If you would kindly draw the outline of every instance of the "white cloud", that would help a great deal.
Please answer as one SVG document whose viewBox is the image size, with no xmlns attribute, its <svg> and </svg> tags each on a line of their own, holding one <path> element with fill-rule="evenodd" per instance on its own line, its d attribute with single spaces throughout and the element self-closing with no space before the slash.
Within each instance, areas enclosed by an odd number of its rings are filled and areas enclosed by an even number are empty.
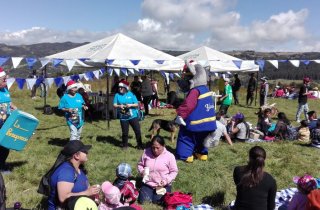
<svg viewBox="0 0 320 210">
<path fill-rule="evenodd" d="M 305 26 L 309 13 L 308 9 L 302 9 L 298 11 L 287 10 L 278 14 L 273 14 L 265 20 L 254 20 L 244 26 L 241 22 L 241 14 L 234 10 L 237 0 L 163 0 L 159 1 L 149 0 L 144 0 L 141 6 L 142 10 L 142 17 L 134 23 L 129 23 L 121 28 L 117 29 L 117 32 L 122 32 L 142 42 L 158 49 L 183 50 L 190 50 L 200 46 L 205 45 L 220 50 L 246 50 L 269 51 L 320 51 L 320 43 L 317 38 L 310 34 Z M 0 43 L 5 43 L 14 45 L 47 42 L 61 42 L 70 41 L 79 43 L 97 40 L 115 33 L 115 31 L 101 32 L 92 32 L 83 30 L 67 31 L 57 31 L 41 27 L 32 27 L 34 28 L 12 32 L 8 31 L 0 32 Z"/>
</svg>

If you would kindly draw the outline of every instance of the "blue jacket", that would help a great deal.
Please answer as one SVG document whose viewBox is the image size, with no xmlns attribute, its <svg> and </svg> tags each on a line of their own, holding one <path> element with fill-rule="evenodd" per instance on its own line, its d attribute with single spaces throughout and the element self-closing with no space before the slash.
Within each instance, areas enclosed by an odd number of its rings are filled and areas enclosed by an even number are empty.
<svg viewBox="0 0 320 210">
<path fill-rule="evenodd" d="M 216 120 L 214 103 L 213 102 L 212 95 L 208 88 L 205 86 L 197 86 L 199 87 L 195 87 L 199 92 L 199 96 L 197 101 L 197 105 L 196 107 L 189 116 L 185 119 L 186 125 L 186 129 L 190 131 L 198 132 L 209 131 L 213 131 L 217 129 L 216 124 L 215 120 Z"/>
</svg>

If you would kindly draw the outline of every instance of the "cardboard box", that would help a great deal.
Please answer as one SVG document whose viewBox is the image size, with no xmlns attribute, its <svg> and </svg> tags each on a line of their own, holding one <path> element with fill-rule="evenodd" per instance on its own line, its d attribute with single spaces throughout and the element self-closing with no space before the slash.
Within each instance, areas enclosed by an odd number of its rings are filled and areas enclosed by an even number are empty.
<svg viewBox="0 0 320 210">
<path fill-rule="evenodd" d="M 250 132 L 250 136 L 249 134 L 250 139 L 259 139 L 259 135 L 260 136 L 258 133 Z"/>
</svg>

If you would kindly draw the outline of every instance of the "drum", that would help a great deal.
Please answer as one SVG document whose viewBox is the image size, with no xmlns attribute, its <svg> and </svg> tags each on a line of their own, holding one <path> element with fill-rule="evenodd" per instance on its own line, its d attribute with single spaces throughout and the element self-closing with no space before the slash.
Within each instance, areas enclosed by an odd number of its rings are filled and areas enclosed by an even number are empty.
<svg viewBox="0 0 320 210">
<path fill-rule="evenodd" d="M 5 122 L 0 130 L 0 145 L 9 149 L 20 151 L 23 150 L 29 139 L 30 139 L 39 123 L 38 119 L 36 118 L 32 115 L 27 113 L 20 110 L 14 110 Z"/>
</svg>

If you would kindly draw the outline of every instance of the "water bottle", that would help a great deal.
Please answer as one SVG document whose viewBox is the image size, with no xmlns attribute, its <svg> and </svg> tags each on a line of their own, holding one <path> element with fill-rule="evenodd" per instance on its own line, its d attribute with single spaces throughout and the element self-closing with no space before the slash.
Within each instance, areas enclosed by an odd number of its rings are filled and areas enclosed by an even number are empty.
<svg viewBox="0 0 320 210">
<path fill-rule="evenodd" d="M 15 202 L 14 205 L 14 210 L 18 210 L 22 209 L 21 206 L 23 205 L 19 202 Z"/>
</svg>

